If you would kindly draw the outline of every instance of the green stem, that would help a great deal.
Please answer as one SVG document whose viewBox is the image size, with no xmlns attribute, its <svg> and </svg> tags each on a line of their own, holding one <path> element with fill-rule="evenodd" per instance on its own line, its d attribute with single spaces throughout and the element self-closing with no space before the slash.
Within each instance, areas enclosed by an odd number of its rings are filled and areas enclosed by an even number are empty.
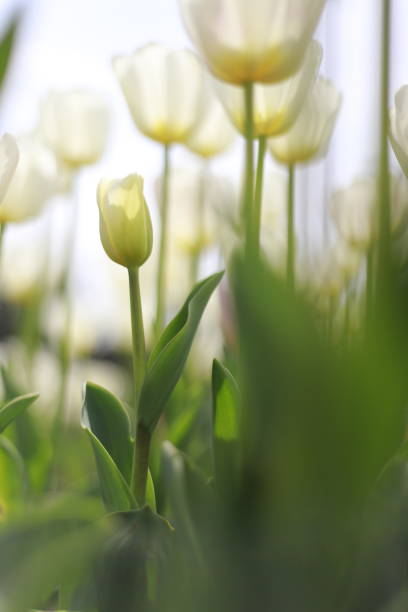
<svg viewBox="0 0 408 612">
<path fill-rule="evenodd" d="M 295 166 L 291 164 L 288 167 L 288 180 L 287 203 L 287 282 L 290 289 L 294 289 L 295 285 L 295 259 L 296 255 L 295 232 Z"/>
<path fill-rule="evenodd" d="M 166 263 L 168 235 L 169 199 L 170 165 L 170 145 L 165 145 L 164 150 L 163 171 L 161 191 L 160 216 L 161 225 L 159 251 L 159 258 L 157 276 L 157 294 L 156 317 L 155 322 L 156 334 L 160 333 L 164 325 L 166 309 Z"/>
<path fill-rule="evenodd" d="M 256 173 L 255 194 L 254 205 L 254 253 L 255 257 L 259 257 L 260 245 L 261 224 L 262 208 L 263 185 L 264 175 L 264 165 L 267 141 L 265 136 L 261 136 L 259 139 L 257 168 Z"/>
<path fill-rule="evenodd" d="M 146 373 L 146 358 L 145 341 L 143 319 L 138 268 L 128 268 L 131 321 L 132 329 L 133 367 L 134 397 L 134 409 L 136 428 L 135 444 L 133 460 L 132 475 L 132 481 L 131 486 L 137 502 L 140 507 L 144 506 L 145 500 L 151 435 L 149 431 L 142 422 L 138 420 L 138 408 L 141 390 Z"/>
<path fill-rule="evenodd" d="M 370 321 L 372 313 L 373 292 L 374 268 L 374 263 L 373 250 L 370 246 L 366 255 L 366 304 L 365 302 L 366 310 L 366 321 L 368 325 Z"/>
<path fill-rule="evenodd" d="M 388 143 L 388 133 L 389 121 L 388 117 L 389 109 L 390 69 L 391 5 L 391 0 L 383 0 L 382 37 L 382 75 L 381 98 L 380 144 L 379 195 L 380 193 L 379 208 L 379 231 L 378 254 L 378 275 L 377 292 L 378 298 L 386 294 L 390 276 L 391 254 L 390 192 L 389 162 Z"/>
<path fill-rule="evenodd" d="M 130 305 L 132 333 L 133 364 L 134 404 L 135 423 L 137 423 L 137 416 L 138 406 L 141 388 L 145 377 L 146 369 L 146 358 L 144 330 L 140 290 L 139 275 L 139 268 L 128 268 L 129 285 Z"/>
<path fill-rule="evenodd" d="M 253 83 L 249 82 L 244 84 L 245 112 L 245 127 L 246 149 L 246 168 L 245 185 L 243 203 L 243 216 L 245 231 L 245 250 L 248 256 L 252 252 L 254 244 L 254 212 L 253 208 L 254 196 L 254 145 L 253 100 Z"/>
</svg>

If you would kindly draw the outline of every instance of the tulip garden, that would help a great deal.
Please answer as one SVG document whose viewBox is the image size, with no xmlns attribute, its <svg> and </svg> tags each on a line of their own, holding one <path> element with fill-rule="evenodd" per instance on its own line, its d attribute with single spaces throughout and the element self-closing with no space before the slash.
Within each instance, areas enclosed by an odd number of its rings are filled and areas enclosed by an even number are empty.
<svg viewBox="0 0 408 612">
<path fill-rule="evenodd" d="M 306 171 L 327 158 L 346 94 L 321 69 L 326 48 L 315 36 L 329 0 L 178 0 L 179 17 L 191 41 L 189 50 L 152 42 L 112 58 L 113 80 L 138 139 L 155 142 L 157 182 L 148 186 L 136 163 L 131 174 L 101 176 L 94 186 L 92 205 L 99 213 L 99 240 L 105 268 L 91 272 L 109 279 L 91 299 L 95 310 L 78 309 L 75 254 L 79 239 L 77 198 L 78 178 L 100 160 L 109 144 L 110 108 L 92 89 L 56 90 L 43 96 L 36 128 L 29 135 L 12 134 L 4 124 L 0 142 L 0 612 L 255 612 L 406 612 L 408 608 L 408 247 L 408 84 L 391 91 L 393 0 L 380 0 L 378 116 L 371 128 L 378 138 L 374 172 L 336 190 L 313 185 L 313 198 L 301 179 Z M 0 86 L 5 89 L 19 29 L 18 17 L 9 21 L 0 41 Z M 38 237 L 31 252 L 13 247 L 13 230 L 48 215 L 51 230 Z M 53 209 L 57 196 L 66 200 L 57 258 L 52 247 Z M 240 153 L 231 180 L 216 173 L 218 160 L 234 145 Z M 177 149 L 189 150 L 195 161 L 194 171 L 175 166 Z M 308 197 L 323 203 L 313 211 L 316 231 L 304 231 Z"/>
</svg>

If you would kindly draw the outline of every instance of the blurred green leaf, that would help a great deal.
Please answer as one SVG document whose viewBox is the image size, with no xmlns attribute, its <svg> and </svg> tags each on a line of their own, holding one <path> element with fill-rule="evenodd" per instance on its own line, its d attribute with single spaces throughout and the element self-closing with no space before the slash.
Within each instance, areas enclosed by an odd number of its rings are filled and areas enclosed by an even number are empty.
<svg viewBox="0 0 408 612">
<path fill-rule="evenodd" d="M 153 430 L 161 414 L 170 395 L 180 378 L 198 326 L 204 310 L 213 292 L 221 280 L 223 273 L 218 273 L 204 280 L 196 285 L 188 297 L 183 307 L 174 319 L 169 323 L 151 354 L 148 364 L 147 374 L 141 392 L 139 408 L 139 418 L 149 430 Z"/>
<path fill-rule="evenodd" d="M 133 447 L 130 435 L 130 425 L 128 416 L 125 409 L 119 400 L 109 391 L 98 385 L 89 382 L 85 384 L 82 414 L 82 425 L 93 433 L 112 458 L 127 483 L 130 483 L 132 467 Z"/>
<path fill-rule="evenodd" d="M 20 415 L 39 397 L 39 393 L 30 393 L 13 399 L 0 409 L 0 433 L 4 431 L 4 430 L 14 419 Z"/>
<path fill-rule="evenodd" d="M 146 491 L 146 503 L 155 513 L 157 509 L 156 501 L 156 497 L 155 493 L 154 482 L 149 468 L 147 476 Z"/>
<path fill-rule="evenodd" d="M 91 442 L 95 458 L 102 496 L 107 512 L 117 512 L 135 509 L 137 505 L 130 489 L 124 478 L 111 457 L 107 451 L 95 435 L 89 429 L 85 428 Z"/>
<path fill-rule="evenodd" d="M 0 88 L 2 87 L 6 76 L 15 43 L 16 36 L 21 17 L 18 13 L 11 21 L 7 29 L 0 42 Z"/>
<path fill-rule="evenodd" d="M 18 451 L 12 443 L 5 436 L 0 436 L 0 521 L 2 517 L 12 517 L 22 509 L 27 487 L 27 476 L 25 470 L 23 461 Z"/>
</svg>

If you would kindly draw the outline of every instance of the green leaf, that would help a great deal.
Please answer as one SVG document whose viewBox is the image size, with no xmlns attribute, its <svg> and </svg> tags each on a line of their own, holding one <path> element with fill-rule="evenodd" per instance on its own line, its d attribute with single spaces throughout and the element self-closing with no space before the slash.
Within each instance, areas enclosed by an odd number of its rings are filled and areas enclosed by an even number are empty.
<svg viewBox="0 0 408 612">
<path fill-rule="evenodd" d="M 151 474 L 150 469 L 148 471 L 146 487 L 146 503 L 155 513 L 157 509 L 156 498 L 154 484 Z"/>
<path fill-rule="evenodd" d="M 39 397 L 39 393 L 31 393 L 29 394 L 23 395 L 13 399 L 0 409 L 0 433 L 17 417 L 21 414 Z"/>
<path fill-rule="evenodd" d="M 136 502 L 128 485 L 115 463 L 107 451 L 95 435 L 89 429 L 85 428 L 91 442 L 95 458 L 102 495 L 107 512 L 117 512 L 135 509 L 137 506 Z"/>
<path fill-rule="evenodd" d="M 238 436 L 238 387 L 231 373 L 219 361 L 213 360 L 212 379 L 213 405 L 213 419 L 214 435 L 216 439 L 228 442 L 236 440 Z"/>
<path fill-rule="evenodd" d="M 0 87 L 2 86 L 6 76 L 15 42 L 16 35 L 17 31 L 20 21 L 20 16 L 18 13 L 11 21 L 3 37 L 0 42 Z"/>
<path fill-rule="evenodd" d="M 188 297 L 183 307 L 173 320 L 168 325 L 151 354 L 148 364 L 147 374 L 141 392 L 139 408 L 139 419 L 152 431 L 161 415 L 169 397 L 181 375 L 203 312 L 213 292 L 223 276 L 223 272 L 214 275 L 197 284 Z"/>
<path fill-rule="evenodd" d="M 13 516 L 22 509 L 27 486 L 27 477 L 22 458 L 15 446 L 5 436 L 0 436 L 0 520 L 5 517 L 9 518 Z"/>
<path fill-rule="evenodd" d="M 125 409 L 119 400 L 109 391 L 98 385 L 88 382 L 84 389 L 84 399 L 82 413 L 82 425 L 93 433 L 112 458 L 127 483 L 130 483 L 132 467 L 133 447 L 130 435 L 130 425 L 128 416 Z"/>
</svg>

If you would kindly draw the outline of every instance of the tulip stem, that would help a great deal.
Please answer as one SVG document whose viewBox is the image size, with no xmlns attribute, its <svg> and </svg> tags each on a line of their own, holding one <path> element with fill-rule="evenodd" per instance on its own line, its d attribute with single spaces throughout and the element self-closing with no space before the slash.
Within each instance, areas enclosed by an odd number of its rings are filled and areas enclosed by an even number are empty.
<svg viewBox="0 0 408 612">
<path fill-rule="evenodd" d="M 295 166 L 291 163 L 288 167 L 288 179 L 287 202 L 287 281 L 289 288 L 293 290 L 295 285 L 295 259 L 296 255 L 295 232 Z"/>
<path fill-rule="evenodd" d="M 159 257 L 157 275 L 157 297 L 155 327 L 156 335 L 160 334 L 164 325 L 166 309 L 166 264 L 168 233 L 169 200 L 170 164 L 170 145 L 166 144 L 164 148 L 163 173 L 162 179 L 161 190 L 160 215 L 161 227 L 159 251 Z"/>
<path fill-rule="evenodd" d="M 248 255 L 252 253 L 255 244 L 254 221 L 254 146 L 253 97 L 253 83 L 249 82 L 244 84 L 245 112 L 245 127 L 246 149 L 246 169 L 245 184 L 243 202 L 243 215 L 245 230 L 245 250 Z"/>
<path fill-rule="evenodd" d="M 260 245 L 261 221 L 262 211 L 263 182 L 264 178 L 264 167 L 266 148 L 266 137 L 264 136 L 259 137 L 258 154 L 255 189 L 254 212 L 254 253 L 255 257 L 259 257 Z"/>
<path fill-rule="evenodd" d="M 133 363 L 134 405 L 135 423 L 137 423 L 137 416 L 139 399 L 142 385 L 145 377 L 146 369 L 146 361 L 145 340 L 139 278 L 139 269 L 137 267 L 128 269 L 130 304 L 132 335 Z"/>
</svg>

